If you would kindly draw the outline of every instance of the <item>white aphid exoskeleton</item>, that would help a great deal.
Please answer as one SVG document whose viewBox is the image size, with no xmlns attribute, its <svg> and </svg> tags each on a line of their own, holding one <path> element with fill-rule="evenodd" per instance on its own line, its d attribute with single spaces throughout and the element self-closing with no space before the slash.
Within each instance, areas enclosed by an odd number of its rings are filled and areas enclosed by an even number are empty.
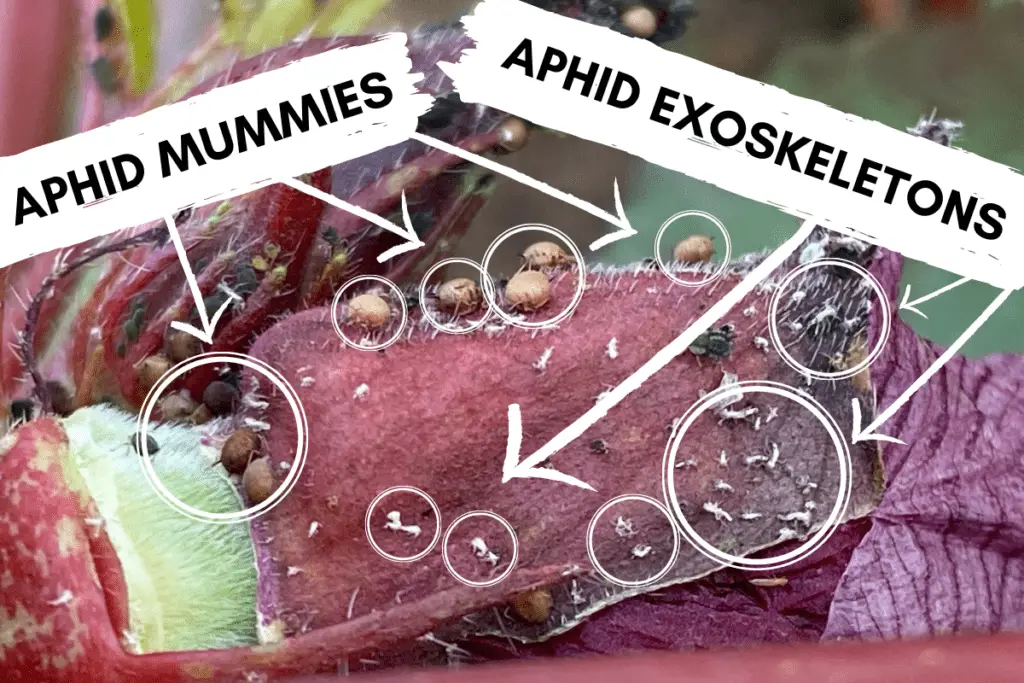
<svg viewBox="0 0 1024 683">
<path fill-rule="evenodd" d="M 635 533 L 632 521 L 633 520 L 624 518 L 622 516 L 618 516 L 614 523 L 615 533 L 620 537 L 624 537 L 631 536 Z"/>
<path fill-rule="evenodd" d="M 570 596 L 571 600 L 574 605 L 580 605 L 585 603 L 585 599 L 583 596 L 582 591 L 577 581 L 574 578 L 571 583 Z"/>
<path fill-rule="evenodd" d="M 754 431 L 759 431 L 761 427 L 761 417 L 759 416 L 755 418 L 754 427 L 753 425 Z"/>
<path fill-rule="evenodd" d="M 476 537 L 471 540 L 471 547 L 475 555 L 480 561 L 485 562 L 493 566 L 497 564 L 499 560 L 499 556 L 494 552 L 490 550 L 483 539 L 479 537 Z"/>
<path fill-rule="evenodd" d="M 293 577 L 305 571 L 301 568 L 296 566 L 288 566 L 285 574 L 289 577 Z"/>
<path fill-rule="evenodd" d="M 779 532 L 777 538 L 779 542 L 796 539 L 800 536 L 797 531 L 789 527 L 783 527 Z"/>
<path fill-rule="evenodd" d="M 642 559 L 650 555 L 653 549 L 650 545 L 638 544 L 632 548 L 631 553 L 632 557 L 638 559 Z"/>
<path fill-rule="evenodd" d="M 769 407 L 769 411 L 766 417 L 765 422 L 766 425 L 773 421 L 778 415 L 778 408 L 774 407 Z"/>
<path fill-rule="evenodd" d="M 318 531 L 321 526 L 319 522 L 313 521 L 310 525 L 308 531 L 307 538 L 312 538 Z"/>
<path fill-rule="evenodd" d="M 617 338 L 612 338 L 608 343 L 606 353 L 610 359 L 615 359 L 619 356 Z"/>
<path fill-rule="evenodd" d="M 729 492 L 733 492 L 734 488 L 729 484 L 723 480 L 716 480 L 713 485 L 714 489 L 718 491 Z"/>
<path fill-rule="evenodd" d="M 740 519 L 747 521 L 753 521 L 759 519 L 763 516 L 761 513 L 753 512 L 744 512 L 740 515 Z"/>
<path fill-rule="evenodd" d="M 744 309 L 742 314 L 746 317 L 751 317 L 756 315 L 757 311 L 755 305 L 751 305 Z"/>
<path fill-rule="evenodd" d="M 675 466 L 675 469 L 694 468 L 698 465 L 695 459 L 689 459 L 678 462 Z"/>
<path fill-rule="evenodd" d="M 710 501 L 703 504 L 703 510 L 714 516 L 717 521 L 732 522 L 732 516 L 725 510 L 715 502 Z"/>
<path fill-rule="evenodd" d="M 768 456 L 756 453 L 746 457 L 744 460 L 746 466 L 755 466 L 760 465 L 768 461 Z"/>
<path fill-rule="evenodd" d="M 760 410 L 756 407 L 752 406 L 738 410 L 734 410 L 727 408 L 722 408 L 715 412 L 720 417 L 718 424 L 720 425 L 729 420 L 745 420 L 757 414 Z"/>
<path fill-rule="evenodd" d="M 811 527 L 811 512 L 806 510 L 802 511 L 799 511 L 781 514 L 777 516 L 780 521 L 791 522 L 795 521 L 807 527 Z"/>
<path fill-rule="evenodd" d="M 74 597 L 72 592 L 67 589 L 63 589 L 56 599 L 47 601 L 47 604 L 51 606 L 61 606 L 69 604 Z"/>
<path fill-rule="evenodd" d="M 774 469 L 777 464 L 779 460 L 780 455 L 780 451 L 778 446 L 774 441 L 771 445 L 771 455 L 766 464 L 769 469 Z"/>
<path fill-rule="evenodd" d="M 755 336 L 753 340 L 754 346 L 759 349 L 766 353 L 770 353 L 770 343 L 768 339 L 760 336 Z"/>
<path fill-rule="evenodd" d="M 798 303 L 802 301 L 806 297 L 806 293 L 801 290 L 796 290 L 790 297 L 790 301 L 793 303 Z"/>
<path fill-rule="evenodd" d="M 793 333 L 798 333 L 803 330 L 803 324 L 798 321 L 787 321 L 784 323 Z"/>
<path fill-rule="evenodd" d="M 815 510 L 817 506 L 816 502 L 812 500 L 809 500 L 804 503 L 804 508 L 809 511 Z"/>
<path fill-rule="evenodd" d="M 395 510 L 387 512 L 386 516 L 388 520 L 385 526 L 386 529 L 397 532 L 403 532 L 417 538 L 421 533 L 421 528 L 417 525 L 403 525 L 401 521 L 401 515 L 399 511 Z"/>
<path fill-rule="evenodd" d="M 315 378 L 309 376 L 301 377 L 300 384 L 301 387 L 306 388 L 313 386 L 315 383 Z"/>
<path fill-rule="evenodd" d="M 545 371 L 547 367 L 553 352 L 553 347 L 547 347 L 538 359 L 532 366 L 539 372 Z"/>
<path fill-rule="evenodd" d="M 354 399 L 361 399 L 367 396 L 369 392 L 369 388 L 367 384 L 363 383 L 358 386 L 354 391 L 353 396 Z"/>
</svg>

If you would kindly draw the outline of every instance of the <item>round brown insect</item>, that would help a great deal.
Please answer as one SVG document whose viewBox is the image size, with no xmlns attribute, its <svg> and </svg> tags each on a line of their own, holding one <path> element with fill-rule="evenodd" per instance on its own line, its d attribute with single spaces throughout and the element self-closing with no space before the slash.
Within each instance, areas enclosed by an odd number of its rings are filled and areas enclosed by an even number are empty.
<svg viewBox="0 0 1024 683">
<path fill-rule="evenodd" d="M 377 328 L 386 324 L 391 315 L 390 307 L 385 299 L 375 294 L 362 294 L 353 298 L 348 304 L 348 318 L 350 322 L 363 327 L 372 328 Z"/>
<path fill-rule="evenodd" d="M 540 588 L 519 594 L 512 599 L 511 606 L 515 615 L 524 621 L 532 623 L 545 623 L 550 617 L 553 607 L 553 599 L 550 591 L 546 588 Z"/>
<path fill-rule="evenodd" d="M 227 415 L 234 410 L 238 403 L 240 398 L 238 390 L 231 384 L 225 381 L 217 380 L 210 383 L 203 392 L 203 402 L 207 407 L 212 415 L 217 416 Z"/>
<path fill-rule="evenodd" d="M 162 419 L 183 421 L 188 419 L 196 410 L 199 406 L 195 401 L 190 398 L 179 393 L 172 393 L 160 400 L 159 405 Z"/>
<path fill-rule="evenodd" d="M 144 359 L 138 370 L 138 380 L 142 388 L 147 391 L 153 387 L 161 378 L 164 374 L 170 370 L 173 364 L 169 358 L 162 354 L 155 354 Z"/>
<path fill-rule="evenodd" d="M 243 474 L 252 459 L 257 456 L 259 448 L 259 438 L 253 430 L 246 428 L 235 429 L 221 448 L 220 462 L 230 474 Z"/>
<path fill-rule="evenodd" d="M 242 476 L 242 484 L 248 499 L 254 504 L 260 504 L 269 498 L 276 489 L 273 473 L 270 465 L 265 458 L 259 458 L 249 462 Z"/>
<path fill-rule="evenodd" d="M 574 259 L 558 244 L 546 241 L 531 244 L 521 255 L 526 268 L 554 268 L 572 263 Z"/>
<path fill-rule="evenodd" d="M 499 137 L 499 146 L 502 151 L 510 153 L 522 149 L 527 143 L 529 139 L 530 131 L 529 125 L 524 121 L 516 117 L 509 117 L 500 123 L 497 130 Z"/>
<path fill-rule="evenodd" d="M 674 259 L 679 262 L 690 263 L 705 262 L 709 261 L 716 251 L 711 237 L 706 235 L 691 235 L 680 241 L 674 248 Z"/>
<path fill-rule="evenodd" d="M 180 363 L 202 353 L 202 344 L 200 340 L 191 334 L 181 331 L 175 331 L 168 336 L 166 349 L 167 355 L 174 363 Z"/>
<path fill-rule="evenodd" d="M 63 383 L 53 380 L 45 382 L 45 385 L 50 398 L 52 408 L 55 414 L 64 417 L 70 416 L 74 409 L 74 397 L 71 392 Z"/>
<path fill-rule="evenodd" d="M 550 297 L 550 283 L 547 276 L 539 271 L 523 271 L 518 273 L 510 279 L 505 289 L 505 297 L 513 309 L 525 311 L 534 311 L 546 305 Z"/>
<path fill-rule="evenodd" d="M 641 5 L 634 5 L 622 12 L 620 16 L 620 21 L 634 36 L 642 38 L 649 38 L 656 33 L 658 26 L 657 14 L 647 6 Z"/>
<path fill-rule="evenodd" d="M 473 313 L 479 308 L 482 302 L 482 291 L 476 282 L 468 278 L 458 277 L 444 282 L 437 290 L 438 305 L 443 311 L 456 315 Z"/>
</svg>

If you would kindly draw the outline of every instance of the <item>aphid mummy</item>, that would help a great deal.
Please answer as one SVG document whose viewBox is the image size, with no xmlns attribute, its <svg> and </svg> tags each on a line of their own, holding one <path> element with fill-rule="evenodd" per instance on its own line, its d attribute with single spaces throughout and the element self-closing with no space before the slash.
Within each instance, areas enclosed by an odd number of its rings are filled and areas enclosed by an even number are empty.
<svg viewBox="0 0 1024 683">
<path fill-rule="evenodd" d="M 703 503 L 703 510 L 713 515 L 717 521 L 730 522 L 734 520 L 730 514 L 716 503 L 711 501 Z"/>
<path fill-rule="evenodd" d="M 638 559 L 642 559 L 650 555 L 653 549 L 650 545 L 638 544 L 632 548 L 631 553 L 632 557 Z"/>
</svg>

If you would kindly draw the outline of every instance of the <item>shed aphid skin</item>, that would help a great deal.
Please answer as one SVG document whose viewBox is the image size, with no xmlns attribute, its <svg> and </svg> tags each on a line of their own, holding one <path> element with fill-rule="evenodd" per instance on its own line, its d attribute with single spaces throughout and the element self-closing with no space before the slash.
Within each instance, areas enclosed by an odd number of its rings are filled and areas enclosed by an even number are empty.
<svg viewBox="0 0 1024 683">
<path fill-rule="evenodd" d="M 481 537 L 476 537 L 471 540 L 470 545 L 475 556 L 482 562 L 488 563 L 492 566 L 496 566 L 500 558 L 498 554 L 489 549 L 485 541 Z"/>
<path fill-rule="evenodd" d="M 734 488 L 729 484 L 723 480 L 716 480 L 713 486 L 714 490 L 729 493 L 733 492 Z"/>
<path fill-rule="evenodd" d="M 740 519 L 746 521 L 752 521 L 760 519 L 763 517 L 763 513 L 753 512 L 744 512 L 740 515 Z"/>
<path fill-rule="evenodd" d="M 771 588 L 772 587 L 780 587 L 788 585 L 788 578 L 784 577 L 769 577 L 767 578 L 754 578 L 749 581 L 752 585 L 759 587 Z"/>
<path fill-rule="evenodd" d="M 643 544 L 637 544 L 629 551 L 633 559 L 642 559 L 650 555 L 653 551 L 652 546 Z"/>
<path fill-rule="evenodd" d="M 718 457 L 718 463 L 720 467 L 728 467 L 728 455 L 725 450 L 721 450 Z"/>
<path fill-rule="evenodd" d="M 366 397 L 369 393 L 370 389 L 367 384 L 363 383 L 356 387 L 353 393 L 353 399 L 362 399 Z"/>
<path fill-rule="evenodd" d="M 555 347 L 547 347 L 542 353 L 538 360 L 534 362 L 533 366 L 538 372 L 542 372 L 547 369 L 548 363 Z"/>
<path fill-rule="evenodd" d="M 632 520 L 618 515 L 614 523 L 615 532 L 618 537 L 626 537 L 633 536 L 635 533 Z"/>
<path fill-rule="evenodd" d="M 694 468 L 698 465 L 695 459 L 689 459 L 678 462 L 675 466 L 675 469 Z"/>
<path fill-rule="evenodd" d="M 709 501 L 704 503 L 702 507 L 705 512 L 712 514 L 717 521 L 724 522 L 729 522 L 733 521 L 732 516 L 718 504 L 712 501 Z"/>
<path fill-rule="evenodd" d="M 778 515 L 778 520 L 789 522 L 795 521 L 807 527 L 811 527 L 812 513 L 808 510 L 801 511 L 797 511 Z"/>
<path fill-rule="evenodd" d="M 777 537 L 777 541 L 780 542 L 791 540 L 793 540 L 799 537 L 799 533 L 794 529 L 790 527 L 783 527 L 779 532 Z"/>
<path fill-rule="evenodd" d="M 766 464 L 769 469 L 774 469 L 777 464 L 779 460 L 780 454 L 780 450 L 777 444 L 773 442 L 771 445 L 771 455 Z"/>
<path fill-rule="evenodd" d="M 422 532 L 421 528 L 417 525 L 403 525 L 401 519 L 401 511 L 393 510 L 386 513 L 387 522 L 384 526 L 385 529 L 396 532 L 402 532 L 414 537 L 418 537 Z"/>
<path fill-rule="evenodd" d="M 317 534 L 321 526 L 319 522 L 313 521 L 310 525 L 307 534 L 307 538 L 311 538 Z"/>
<path fill-rule="evenodd" d="M 617 358 L 619 354 L 618 349 L 618 344 L 616 338 L 611 338 L 608 343 L 606 352 L 608 357 L 613 360 Z"/>
</svg>

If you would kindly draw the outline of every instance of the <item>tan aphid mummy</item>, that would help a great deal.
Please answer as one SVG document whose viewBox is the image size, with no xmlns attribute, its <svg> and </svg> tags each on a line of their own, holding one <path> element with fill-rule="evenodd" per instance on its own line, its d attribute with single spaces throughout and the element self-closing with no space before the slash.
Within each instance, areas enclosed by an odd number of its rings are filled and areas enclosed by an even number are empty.
<svg viewBox="0 0 1024 683">
<path fill-rule="evenodd" d="M 138 380 L 142 388 L 147 391 L 153 387 L 172 367 L 172 362 L 168 357 L 162 354 L 155 354 L 144 359 L 138 369 Z"/>
<path fill-rule="evenodd" d="M 159 406 L 161 414 L 161 418 L 165 420 L 180 421 L 187 420 L 195 411 L 198 407 L 196 401 L 180 393 L 171 393 L 159 401 Z"/>
<path fill-rule="evenodd" d="M 620 14 L 620 22 L 635 36 L 644 39 L 649 38 L 656 33 L 658 26 L 657 16 L 653 10 L 643 5 L 635 5 L 628 8 Z"/>
<path fill-rule="evenodd" d="M 268 499 L 273 493 L 276 487 L 272 470 L 270 465 L 265 458 L 259 458 L 249 462 L 242 477 L 242 484 L 248 498 L 253 503 L 258 505 Z"/>
<path fill-rule="evenodd" d="M 691 235 L 680 241 L 675 247 L 673 252 L 675 261 L 686 263 L 700 263 L 709 261 L 715 253 L 715 249 L 713 241 L 711 237 L 706 235 Z"/>
<path fill-rule="evenodd" d="M 178 330 L 168 336 L 166 348 L 167 356 L 175 363 L 180 363 L 202 353 L 202 343 L 198 338 L 191 334 Z"/>
<path fill-rule="evenodd" d="M 362 294 L 353 298 L 348 304 L 348 318 L 350 322 L 363 327 L 372 328 L 379 328 L 387 323 L 391 315 L 390 307 L 385 299 L 375 294 Z"/>
<path fill-rule="evenodd" d="M 528 143 L 530 132 L 529 125 L 524 121 L 516 117 L 509 117 L 500 123 L 497 129 L 499 140 L 499 148 L 503 151 L 511 153 L 522 149 Z"/>
<path fill-rule="evenodd" d="M 574 259 L 558 244 L 547 241 L 531 244 L 521 255 L 526 268 L 554 268 L 572 263 Z"/>
<path fill-rule="evenodd" d="M 548 278 L 543 272 L 529 270 L 519 272 L 510 279 L 505 289 L 505 297 L 511 307 L 516 310 L 527 311 L 533 311 L 545 306 L 549 302 L 551 287 Z"/>
<path fill-rule="evenodd" d="M 220 462 L 230 474 L 243 474 L 253 458 L 257 455 L 259 447 L 259 437 L 254 431 L 248 428 L 241 428 L 235 430 L 227 439 L 221 449 Z"/>
<path fill-rule="evenodd" d="M 478 310 L 482 302 L 482 293 L 478 283 L 468 278 L 458 277 L 445 282 L 438 288 L 437 293 L 438 304 L 440 309 L 455 316 L 473 313 Z"/>
<path fill-rule="evenodd" d="M 551 615 L 553 607 L 553 599 L 550 590 L 546 588 L 540 588 L 519 594 L 512 599 L 511 604 L 512 609 L 516 616 L 522 620 L 531 623 L 545 623 Z"/>
</svg>

